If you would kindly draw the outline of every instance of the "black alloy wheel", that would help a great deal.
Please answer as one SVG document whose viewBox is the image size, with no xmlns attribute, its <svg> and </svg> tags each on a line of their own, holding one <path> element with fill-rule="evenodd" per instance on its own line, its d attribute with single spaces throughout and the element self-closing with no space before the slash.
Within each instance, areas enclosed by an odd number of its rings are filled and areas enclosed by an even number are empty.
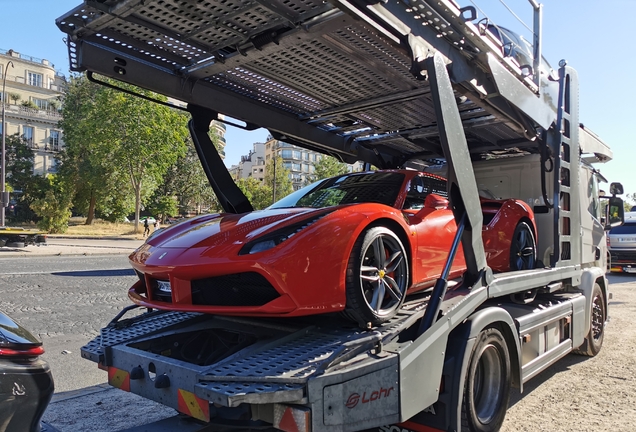
<svg viewBox="0 0 636 432">
<path fill-rule="evenodd" d="M 516 225 L 510 247 L 510 271 L 534 269 L 536 264 L 536 243 L 533 231 L 529 224 L 527 222 L 521 221 Z"/>
</svg>

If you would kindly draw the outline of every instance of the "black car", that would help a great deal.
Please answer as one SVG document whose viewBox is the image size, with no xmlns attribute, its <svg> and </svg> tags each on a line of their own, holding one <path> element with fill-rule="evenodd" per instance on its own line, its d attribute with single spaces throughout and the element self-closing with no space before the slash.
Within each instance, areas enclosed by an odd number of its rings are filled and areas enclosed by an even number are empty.
<svg viewBox="0 0 636 432">
<path fill-rule="evenodd" d="M 0 432 L 40 432 L 40 422 L 54 391 L 54 384 L 48 363 L 40 357 L 44 352 L 41 341 L 6 315 L 0 312 Z"/>
</svg>

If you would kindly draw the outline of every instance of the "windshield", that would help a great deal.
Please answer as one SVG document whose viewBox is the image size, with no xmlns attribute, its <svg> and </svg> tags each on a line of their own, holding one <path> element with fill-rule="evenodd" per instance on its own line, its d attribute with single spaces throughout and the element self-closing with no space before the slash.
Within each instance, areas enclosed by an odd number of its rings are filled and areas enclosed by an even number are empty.
<svg viewBox="0 0 636 432">
<path fill-rule="evenodd" d="M 394 206 L 404 180 L 404 174 L 393 172 L 370 172 L 349 174 L 320 181 L 301 189 L 289 195 L 270 206 L 271 209 L 279 208 L 302 207 L 322 208 L 332 206 L 356 203 L 377 203 Z"/>
</svg>

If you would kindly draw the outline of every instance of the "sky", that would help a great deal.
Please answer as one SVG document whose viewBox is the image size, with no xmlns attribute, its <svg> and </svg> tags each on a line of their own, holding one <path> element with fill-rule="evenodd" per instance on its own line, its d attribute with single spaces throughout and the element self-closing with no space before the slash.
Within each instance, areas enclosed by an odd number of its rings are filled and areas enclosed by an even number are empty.
<svg viewBox="0 0 636 432">
<path fill-rule="evenodd" d="M 563 58 L 577 71 L 580 85 L 580 122 L 600 136 L 614 151 L 614 161 L 599 165 L 599 169 L 608 180 L 622 182 L 627 193 L 636 193 L 636 149 L 633 143 L 633 133 L 629 127 L 636 119 L 628 117 L 636 113 L 630 100 L 631 77 L 636 68 L 636 61 L 630 46 L 633 36 L 629 12 L 636 3 L 632 0 L 543 0 L 543 55 L 555 68 Z M 26 55 L 49 60 L 59 72 L 68 75 L 68 54 L 63 39 L 65 35 L 55 26 L 55 19 L 82 3 L 80 0 L 0 0 L 1 23 L 0 28 L 0 50 L 12 49 Z M 228 125 L 226 137 L 226 165 L 236 164 L 251 149 L 254 142 L 264 142 L 268 134 L 263 128 L 249 133 Z M 493 21 L 529 38 L 531 33 L 511 15 L 498 0 L 457 0 L 461 6 L 476 5 Z M 527 0 L 503 0 L 529 27 L 532 27 L 532 10 Z"/>
</svg>

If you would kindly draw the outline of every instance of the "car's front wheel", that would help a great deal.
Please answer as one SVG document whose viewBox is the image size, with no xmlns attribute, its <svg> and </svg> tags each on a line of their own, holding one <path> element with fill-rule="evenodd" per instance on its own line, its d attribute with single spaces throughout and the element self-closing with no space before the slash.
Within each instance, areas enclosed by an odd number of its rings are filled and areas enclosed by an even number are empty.
<svg viewBox="0 0 636 432">
<path fill-rule="evenodd" d="M 347 303 L 345 312 L 349 317 L 358 322 L 360 326 L 366 327 L 369 323 L 374 326 L 385 322 L 394 316 L 403 303 L 409 283 L 409 272 L 408 257 L 400 239 L 391 231 L 384 227 L 372 227 L 364 232 L 357 240 L 354 246 L 348 263 L 346 279 L 346 293 Z"/>
</svg>

